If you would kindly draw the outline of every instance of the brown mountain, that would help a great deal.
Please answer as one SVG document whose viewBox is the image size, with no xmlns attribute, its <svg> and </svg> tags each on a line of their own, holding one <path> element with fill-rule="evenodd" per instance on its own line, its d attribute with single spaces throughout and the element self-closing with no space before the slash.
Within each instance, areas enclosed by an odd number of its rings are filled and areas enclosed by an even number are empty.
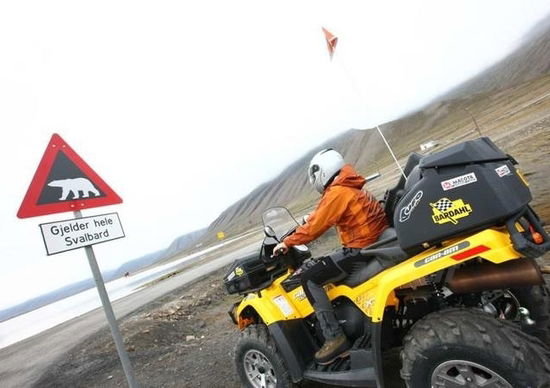
<svg viewBox="0 0 550 388">
<path fill-rule="evenodd" d="M 481 134 L 491 136 L 497 143 L 503 131 L 515 130 L 525 125 L 530 120 L 525 116 L 545 114 L 537 110 L 536 102 L 548 94 L 550 85 L 550 60 L 550 16 L 525 35 L 524 44 L 505 58 L 475 77 L 454 89 L 423 109 L 400 119 L 384 124 L 381 129 L 403 165 L 410 152 L 419 150 L 419 145 L 429 140 L 435 140 L 441 147 L 460 141 L 477 137 Z M 258 226 L 262 212 L 270 206 L 285 205 L 298 214 L 308 212 L 319 198 L 307 182 L 306 170 L 310 159 L 319 149 L 331 147 L 342 153 L 347 162 L 354 164 L 362 174 L 367 175 L 380 171 L 383 177 L 370 183 L 368 188 L 380 198 L 384 190 L 396 182 L 398 172 L 378 133 L 371 130 L 350 130 L 316 147 L 291 164 L 274 179 L 261 185 L 225 210 L 209 227 L 205 235 L 205 240 L 213 240 L 217 231 L 224 231 L 228 237 Z"/>
<path fill-rule="evenodd" d="M 444 95 L 443 99 L 450 99 L 457 98 L 472 94 L 494 90 L 501 90 L 536 78 L 543 74 L 550 72 L 550 17 L 546 17 L 532 28 L 528 34 L 526 34 L 520 47 L 497 63 L 482 72 L 476 76 L 460 85 Z"/>
</svg>

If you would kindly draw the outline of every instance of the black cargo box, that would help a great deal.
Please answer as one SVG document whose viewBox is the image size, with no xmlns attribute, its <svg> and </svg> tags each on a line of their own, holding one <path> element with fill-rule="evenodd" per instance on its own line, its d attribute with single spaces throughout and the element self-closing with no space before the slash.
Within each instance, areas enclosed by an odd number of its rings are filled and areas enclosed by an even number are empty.
<svg viewBox="0 0 550 388">
<path fill-rule="evenodd" d="M 286 272 L 287 268 L 282 260 L 277 260 L 271 264 L 265 264 L 258 253 L 241 259 L 236 260 L 230 268 L 229 272 L 224 277 L 224 283 L 229 294 L 243 293 L 254 289 L 266 287 L 277 277 Z"/>
<path fill-rule="evenodd" d="M 393 219 L 400 246 L 410 252 L 415 252 L 425 243 L 432 245 L 452 237 L 475 232 L 487 227 L 504 223 L 507 219 L 527 206 L 531 199 L 530 191 L 514 167 L 514 161 L 486 137 L 465 142 L 424 158 L 419 163 L 416 173 L 410 176 L 406 191 L 396 207 Z"/>
</svg>

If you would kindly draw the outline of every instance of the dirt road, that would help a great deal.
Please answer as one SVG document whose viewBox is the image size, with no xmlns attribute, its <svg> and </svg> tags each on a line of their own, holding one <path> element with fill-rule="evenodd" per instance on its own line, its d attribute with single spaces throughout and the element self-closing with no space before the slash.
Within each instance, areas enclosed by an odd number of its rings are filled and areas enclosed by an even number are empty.
<svg viewBox="0 0 550 388">
<path fill-rule="evenodd" d="M 98 309 L 57 326 L 30 338 L 0 350 L 0 379 L 2 387 L 22 387 L 31 386 L 54 364 L 57 359 L 64 356 L 68 350 L 74 347 L 103 327 L 106 331 L 107 325 L 106 319 L 102 309 Z M 122 317 L 151 302 L 224 266 L 233 261 L 238 257 L 248 254 L 257 248 L 257 244 L 243 247 L 213 260 L 206 265 L 196 267 L 183 272 L 161 282 L 141 290 L 125 298 L 113 302 L 113 308 L 117 317 Z"/>
</svg>

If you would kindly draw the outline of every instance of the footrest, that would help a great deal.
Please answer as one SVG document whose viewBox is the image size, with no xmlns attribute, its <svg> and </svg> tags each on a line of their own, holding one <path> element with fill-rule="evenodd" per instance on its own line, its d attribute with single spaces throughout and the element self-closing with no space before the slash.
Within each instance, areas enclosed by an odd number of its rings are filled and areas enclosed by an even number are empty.
<svg viewBox="0 0 550 388">
<path fill-rule="evenodd" d="M 364 349 L 350 350 L 349 360 L 346 363 L 339 360 L 327 366 L 320 366 L 316 364 L 312 364 L 304 373 L 304 378 L 315 381 L 327 384 L 363 387 L 376 387 L 376 379 L 372 351 Z"/>
</svg>

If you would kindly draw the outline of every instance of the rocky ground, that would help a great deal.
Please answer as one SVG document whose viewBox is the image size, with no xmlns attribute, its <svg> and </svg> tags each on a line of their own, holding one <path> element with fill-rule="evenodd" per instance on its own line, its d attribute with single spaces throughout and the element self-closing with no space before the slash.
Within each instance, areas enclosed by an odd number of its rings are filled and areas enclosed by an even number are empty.
<svg viewBox="0 0 550 388">
<path fill-rule="evenodd" d="M 239 387 L 232 363 L 232 352 L 238 333 L 226 312 L 238 298 L 226 294 L 221 280 L 224 271 L 219 271 L 191 285 L 171 293 L 121 320 L 120 325 L 138 381 L 142 387 Z M 550 220 L 550 156 L 550 119 L 548 115 L 549 98 L 547 94 L 522 108 L 520 112 L 512 112 L 507 115 L 495 113 L 494 126 L 484 125 L 484 135 L 489 135 L 495 142 L 519 161 L 521 168 L 528 180 L 534 197 L 532 204 L 543 219 Z M 112 387 L 125 386 L 125 379 L 109 332 L 104 328 L 70 351 L 43 375 L 35 387 Z M 398 377 L 399 362 L 396 351 L 387 354 L 385 367 L 389 388 L 399 388 L 403 386 Z M 329 238 L 314 245 L 313 249 L 316 254 L 320 254 L 334 246 L 336 237 L 333 231 Z M 455 133 L 455 141 L 468 134 Z"/>
<path fill-rule="evenodd" d="M 238 330 L 228 317 L 227 310 L 239 297 L 227 295 L 221 281 L 225 269 L 216 272 L 190 286 L 176 291 L 123 319 L 119 324 L 140 387 L 240 387 L 233 364 L 233 351 L 238 335 Z M 106 388 L 123 387 L 127 385 L 109 330 L 105 328 L 87 339 L 49 369 L 34 386 L 43 388 L 102 387 Z M 404 387 L 398 376 L 399 354 L 397 349 L 387 353 L 385 359 L 387 383 L 390 388 L 400 388 Z M 319 387 L 320 384 L 304 384 L 305 388 Z"/>
<path fill-rule="evenodd" d="M 226 312 L 239 297 L 227 295 L 221 281 L 225 269 L 216 272 L 190 286 L 171 293 L 118 322 L 140 387 L 240 387 L 233 363 L 233 351 L 239 332 Z M 42 388 L 76 388 L 80 387 L 107 388 L 123 387 L 127 385 L 109 330 L 105 327 L 69 352 L 46 372 L 34 386 Z M 391 350 L 384 355 L 385 380 L 387 388 L 405 388 L 399 377 L 400 362 L 398 348 Z M 328 387 L 312 383 L 305 383 L 303 388 Z"/>
<path fill-rule="evenodd" d="M 227 313 L 228 309 L 238 298 L 226 294 L 221 280 L 225 269 L 214 273 L 190 286 L 175 291 L 123 319 L 119 324 L 137 379 L 142 387 L 224 387 L 238 386 L 231 362 L 231 354 L 237 332 Z M 35 387 L 117 387 L 127 385 L 109 330 L 105 328 L 68 353 L 64 359 L 60 360 L 36 383 Z"/>
</svg>

